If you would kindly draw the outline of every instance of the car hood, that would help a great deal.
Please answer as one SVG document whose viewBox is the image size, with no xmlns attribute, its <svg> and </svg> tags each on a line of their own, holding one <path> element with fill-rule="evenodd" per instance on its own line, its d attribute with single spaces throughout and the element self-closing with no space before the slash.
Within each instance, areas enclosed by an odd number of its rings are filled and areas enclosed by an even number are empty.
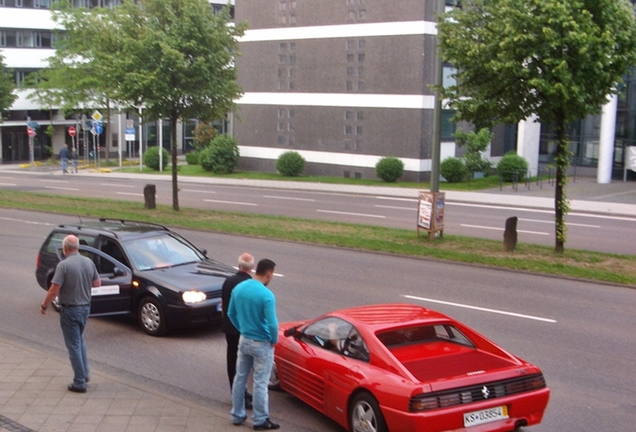
<svg viewBox="0 0 636 432">
<path fill-rule="evenodd" d="M 152 283 L 175 291 L 194 290 L 199 290 L 204 292 L 220 290 L 226 278 L 236 273 L 236 270 L 229 266 L 220 262 L 212 260 L 206 260 L 198 263 L 186 264 L 167 268 L 163 268 L 143 271 L 137 274 Z"/>
</svg>

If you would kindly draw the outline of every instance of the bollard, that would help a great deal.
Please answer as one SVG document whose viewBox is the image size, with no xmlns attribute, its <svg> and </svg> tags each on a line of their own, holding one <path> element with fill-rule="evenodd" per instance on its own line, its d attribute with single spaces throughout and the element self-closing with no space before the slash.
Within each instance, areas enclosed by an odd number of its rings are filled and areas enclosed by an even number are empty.
<svg viewBox="0 0 636 432">
<path fill-rule="evenodd" d="M 156 207 L 156 186 L 153 184 L 147 184 L 144 188 L 144 192 L 145 208 L 148 209 L 155 209 Z"/>
<path fill-rule="evenodd" d="M 515 216 L 507 219 L 505 223 L 504 240 L 504 251 L 511 252 L 515 250 L 517 242 L 517 224 L 518 218 Z"/>
</svg>

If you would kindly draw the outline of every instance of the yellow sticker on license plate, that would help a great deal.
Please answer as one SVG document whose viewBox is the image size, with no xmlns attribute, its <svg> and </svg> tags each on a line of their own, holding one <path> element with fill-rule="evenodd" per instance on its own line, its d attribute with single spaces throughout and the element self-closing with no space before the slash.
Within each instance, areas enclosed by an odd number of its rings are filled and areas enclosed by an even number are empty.
<svg viewBox="0 0 636 432">
<path fill-rule="evenodd" d="M 501 406 L 488 409 L 467 413 L 464 414 L 464 427 L 469 427 L 483 424 L 500 420 L 507 419 L 508 417 L 508 411 L 507 406 Z"/>
</svg>

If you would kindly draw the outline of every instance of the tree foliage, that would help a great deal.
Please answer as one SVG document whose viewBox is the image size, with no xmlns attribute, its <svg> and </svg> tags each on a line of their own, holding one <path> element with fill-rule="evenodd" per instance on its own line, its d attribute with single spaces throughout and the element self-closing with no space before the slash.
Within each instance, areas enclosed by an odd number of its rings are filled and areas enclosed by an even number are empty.
<svg viewBox="0 0 636 432">
<path fill-rule="evenodd" d="M 555 250 L 563 253 L 566 237 L 564 217 L 569 208 L 564 190 L 569 159 L 566 131 L 570 122 L 598 113 L 610 94 L 616 92 L 622 77 L 636 61 L 636 27 L 634 23 L 634 10 L 629 0 L 464 0 L 461 7 L 446 13 L 439 25 L 439 41 L 443 59 L 456 67 L 456 85 L 440 89 L 442 96 L 450 101 L 450 106 L 457 111 L 457 119 L 471 121 L 479 128 L 499 123 L 516 123 L 534 114 L 542 124 L 554 126 L 558 140 L 555 162 L 557 173 L 555 193 Z"/>
<path fill-rule="evenodd" d="M 173 208 L 178 211 L 177 152 L 176 126 L 179 120 L 195 118 L 208 122 L 225 117 L 227 113 L 235 110 L 235 101 L 243 93 L 236 81 L 235 58 L 238 54 L 238 37 L 244 33 L 245 24 L 232 24 L 228 7 L 216 15 L 207 0 L 124 0 L 122 5 L 114 8 L 75 9 L 65 4 L 55 13 L 65 35 L 60 49 L 50 61 L 51 70 L 42 75 L 39 93 L 52 105 L 75 107 L 103 98 L 115 101 L 122 107 L 143 107 L 143 118 L 147 121 L 169 119 L 171 123 L 171 147 Z"/>
<path fill-rule="evenodd" d="M 14 92 L 15 88 L 15 83 L 13 75 L 7 68 L 4 62 L 4 58 L 0 53 L 0 124 L 4 118 L 2 113 L 6 111 L 11 107 L 17 96 Z"/>
<path fill-rule="evenodd" d="M 463 157 L 466 169 L 472 178 L 474 173 L 482 173 L 488 175 L 492 167 L 491 162 L 484 158 L 483 155 L 491 141 L 494 135 L 488 128 L 483 128 L 476 132 L 466 132 L 460 129 L 455 132 L 454 135 L 458 147 L 467 147 Z"/>
</svg>

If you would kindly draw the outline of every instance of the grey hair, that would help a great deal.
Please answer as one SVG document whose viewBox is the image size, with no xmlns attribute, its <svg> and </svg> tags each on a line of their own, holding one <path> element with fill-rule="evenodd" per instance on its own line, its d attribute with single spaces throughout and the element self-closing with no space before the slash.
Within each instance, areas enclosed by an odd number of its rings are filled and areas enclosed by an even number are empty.
<svg viewBox="0 0 636 432">
<path fill-rule="evenodd" d="M 78 250 L 79 248 L 79 241 L 77 237 L 73 235 L 67 235 L 63 240 L 63 248 L 64 248 L 68 250 Z"/>
<path fill-rule="evenodd" d="M 246 270 L 250 271 L 254 269 L 255 265 L 254 257 L 249 254 L 245 253 L 241 255 L 240 255 L 238 259 L 238 266 L 239 270 Z"/>
</svg>

